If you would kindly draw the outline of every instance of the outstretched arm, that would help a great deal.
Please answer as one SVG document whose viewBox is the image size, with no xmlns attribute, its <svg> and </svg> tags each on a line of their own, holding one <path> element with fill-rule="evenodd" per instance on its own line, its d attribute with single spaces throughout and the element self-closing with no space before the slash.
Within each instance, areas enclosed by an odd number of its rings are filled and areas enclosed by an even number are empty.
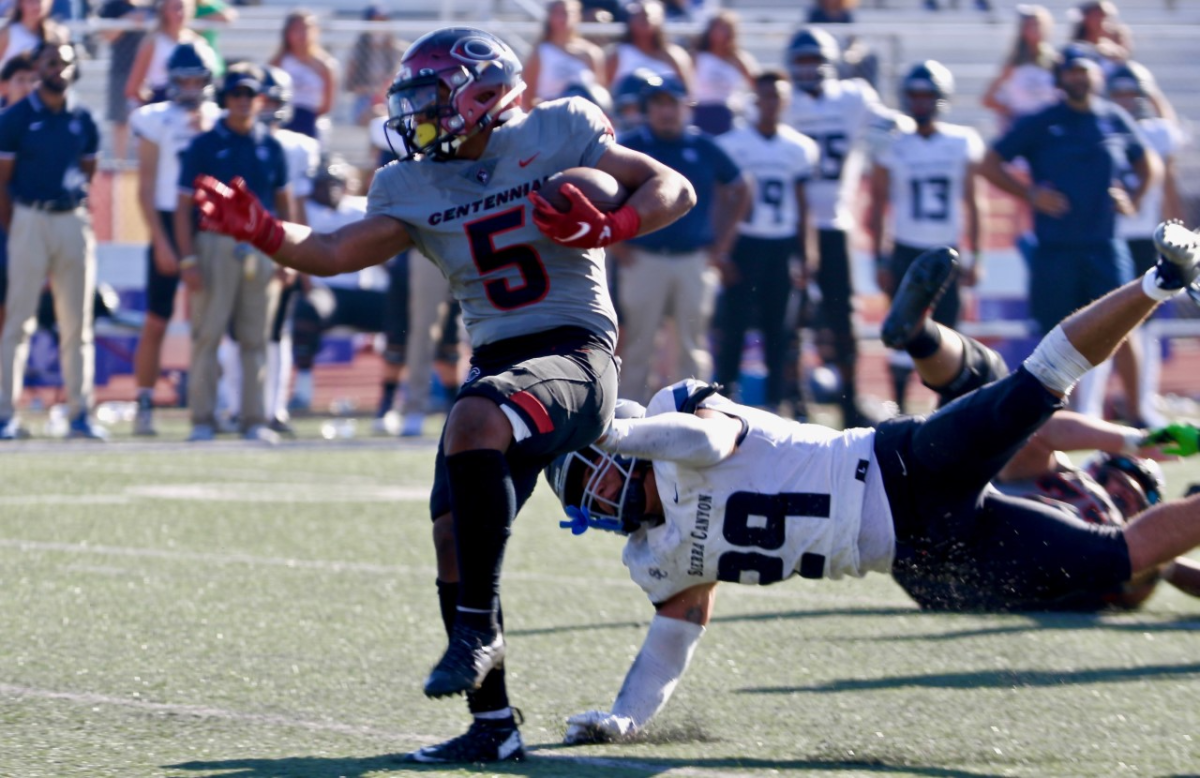
<svg viewBox="0 0 1200 778">
<path fill-rule="evenodd" d="M 628 739 L 638 734 L 666 704 L 689 664 L 710 617 L 715 599 L 716 582 L 695 586 L 675 595 L 658 607 L 642 647 L 630 668 L 610 712 L 590 711 L 570 717 L 564 743 L 579 744 Z"/>
<path fill-rule="evenodd" d="M 333 276 L 381 264 L 413 245 L 411 238 L 401 222 L 388 216 L 371 215 L 331 233 L 319 233 L 306 226 L 277 219 L 270 215 L 239 177 L 228 186 L 208 176 L 199 176 L 195 183 L 195 199 L 201 215 L 201 229 L 219 232 L 250 243 L 280 264 L 310 275 Z"/>
<path fill-rule="evenodd" d="M 1042 444 L 1052 450 L 1075 451 L 1095 449 L 1112 453 L 1122 453 L 1160 460 L 1168 460 L 1174 458 L 1162 452 L 1162 445 L 1144 445 L 1147 434 L 1146 430 L 1120 425 L 1071 411 L 1062 410 L 1055 413 L 1038 431 L 1035 436 Z"/>
</svg>

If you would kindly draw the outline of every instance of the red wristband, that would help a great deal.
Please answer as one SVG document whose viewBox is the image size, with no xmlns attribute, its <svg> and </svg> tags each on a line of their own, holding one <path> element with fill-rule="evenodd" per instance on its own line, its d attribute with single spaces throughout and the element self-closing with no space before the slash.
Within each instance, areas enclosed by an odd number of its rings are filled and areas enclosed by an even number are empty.
<svg viewBox="0 0 1200 778">
<path fill-rule="evenodd" d="M 251 244 L 269 256 L 273 256 L 282 246 L 286 234 L 282 223 L 279 219 L 272 217 L 266 219 L 250 240 Z"/>
<path fill-rule="evenodd" d="M 608 215 L 613 234 L 611 242 L 616 243 L 636 237 L 639 232 L 641 224 L 640 214 L 632 206 L 625 205 Z"/>
</svg>

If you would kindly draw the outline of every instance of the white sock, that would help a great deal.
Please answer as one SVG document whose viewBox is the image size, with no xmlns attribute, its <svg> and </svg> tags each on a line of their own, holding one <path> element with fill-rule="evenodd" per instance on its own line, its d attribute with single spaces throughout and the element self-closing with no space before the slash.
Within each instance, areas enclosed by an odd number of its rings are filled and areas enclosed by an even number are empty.
<svg viewBox="0 0 1200 778">
<path fill-rule="evenodd" d="M 1160 302 L 1170 300 L 1184 290 L 1184 288 L 1172 289 L 1164 289 L 1158 285 L 1158 276 L 1155 268 L 1152 268 L 1143 275 L 1142 284 L 1143 292 L 1152 299 Z"/>
</svg>

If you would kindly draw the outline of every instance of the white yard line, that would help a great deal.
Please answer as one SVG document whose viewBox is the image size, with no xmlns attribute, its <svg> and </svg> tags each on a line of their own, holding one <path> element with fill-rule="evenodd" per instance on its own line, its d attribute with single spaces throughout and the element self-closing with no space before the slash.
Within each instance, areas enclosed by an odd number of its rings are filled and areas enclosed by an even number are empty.
<svg viewBox="0 0 1200 778">
<path fill-rule="evenodd" d="M 276 714 L 258 714 L 229 710 L 210 706 L 164 703 L 84 692 L 65 692 L 8 684 L 0 684 L 0 697 L 18 697 L 64 701 L 76 704 L 94 706 L 105 705 L 127 708 L 157 714 L 190 716 L 198 718 L 248 722 L 253 724 L 290 727 L 313 731 L 366 736 L 429 743 L 439 742 L 437 738 L 427 735 L 388 731 L 362 725 L 356 725 L 325 721 L 313 721 Z"/>
<path fill-rule="evenodd" d="M 394 565 L 332 560 L 316 560 L 208 552 L 187 551 L 74 543 L 25 540 L 14 538 L 0 538 L 0 547 L 22 551 L 35 551 L 208 563 L 221 565 L 242 564 L 251 566 L 276 567 L 337 573 L 436 576 L 436 566 Z M 577 587 L 603 586 L 627 588 L 636 586 L 626 577 L 573 576 L 527 571 L 506 571 L 503 575 L 508 580 L 557 584 L 568 590 Z M 801 582 L 794 586 L 772 587 L 732 586 L 722 587 L 722 598 L 756 598 L 793 600 L 808 596 Z M 867 600 L 854 596 L 851 585 L 844 597 L 824 591 L 819 599 L 823 607 L 849 602 L 862 607 L 891 607 L 897 605 L 895 601 Z"/>
<path fill-rule="evenodd" d="M 154 702 L 87 692 L 66 692 L 9 684 L 0 684 L 0 697 L 60 701 L 83 706 L 109 706 L 157 715 L 241 722 L 257 726 L 294 728 L 312 732 L 320 732 L 398 741 L 408 744 L 432 744 L 442 741 L 440 737 L 424 734 L 391 731 L 364 725 L 349 724 L 333 721 L 317 721 L 277 714 L 257 714 L 209 706 Z M 744 776 L 748 773 L 731 773 L 684 766 L 663 770 L 661 765 L 614 758 L 574 756 L 557 751 L 543 751 L 534 746 L 529 750 L 538 759 L 616 769 L 653 771 L 657 776 L 701 776 L 708 778 Z"/>
</svg>

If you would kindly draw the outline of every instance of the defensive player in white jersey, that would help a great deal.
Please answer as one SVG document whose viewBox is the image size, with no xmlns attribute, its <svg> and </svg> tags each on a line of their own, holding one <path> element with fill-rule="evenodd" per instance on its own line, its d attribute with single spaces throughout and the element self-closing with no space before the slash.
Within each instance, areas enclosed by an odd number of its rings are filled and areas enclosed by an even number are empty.
<svg viewBox="0 0 1200 778">
<path fill-rule="evenodd" d="M 728 401 L 698 381 L 684 381 L 659 392 L 642 418 L 616 419 L 593 447 L 557 459 L 546 472 L 577 532 L 592 526 L 630 533 L 622 559 L 658 611 L 611 711 L 591 711 L 569 719 L 568 742 L 620 738 L 638 732 L 665 703 L 683 673 L 711 615 L 716 583 L 768 584 L 793 576 L 835 579 L 914 565 L 1015 602 L 1046 603 L 1082 589 L 1108 589 L 1200 545 L 1199 497 L 1150 509 L 1124 528 L 1077 522 L 1036 502 L 1001 495 L 988 485 L 1016 450 L 1053 415 L 1083 373 L 1109 356 L 1124 337 L 1160 304 L 1200 278 L 1200 236 L 1173 222 L 1155 233 L 1162 256 L 1155 269 L 1068 317 L 1045 337 L 1019 370 L 946 406 L 927 418 L 902 417 L 884 422 L 876 430 L 856 429 L 840 432 L 794 422 Z M 947 266 L 954 252 L 941 248 L 933 259 Z M 922 317 L 909 321 L 914 329 L 929 323 Z M 935 275 L 943 285 L 949 271 Z"/>
<path fill-rule="evenodd" d="M 1152 236 L 1156 223 L 1163 219 L 1183 218 L 1184 209 L 1177 184 L 1175 158 L 1185 142 L 1183 131 L 1175 119 L 1157 115 L 1151 101 L 1160 91 L 1151 72 L 1143 65 L 1130 61 L 1118 67 L 1107 77 L 1108 97 L 1132 115 L 1150 147 L 1158 153 L 1163 163 L 1163 177 L 1146 191 L 1135 215 L 1117 214 L 1117 237 L 1127 241 L 1136 272 L 1142 272 L 1154 259 Z M 1113 360 L 1126 391 L 1128 414 L 1146 424 L 1157 425 L 1165 420 L 1156 407 L 1161 367 L 1161 345 L 1149 327 L 1142 327 L 1135 338 L 1131 338 Z M 1130 192 L 1137 191 L 1139 182 L 1132 171 L 1128 171 L 1123 187 Z M 1123 353 L 1127 347 L 1141 351 L 1131 358 Z"/>
<path fill-rule="evenodd" d="M 174 236 L 174 213 L 176 209 L 180 156 L 197 134 L 211 129 L 220 111 L 213 99 L 214 56 L 209 46 L 184 43 L 177 46 L 168 59 L 168 100 L 143 106 L 130 115 L 131 130 L 138 139 L 138 201 L 151 241 L 147 254 L 146 313 L 134 358 L 137 408 L 133 431 L 135 435 L 154 435 L 153 415 L 153 392 L 159 378 L 162 347 L 168 325 L 174 313 L 174 303 L 179 282 L 179 258 Z"/>
<path fill-rule="evenodd" d="M 900 103 L 905 114 L 915 122 L 915 126 L 898 128 L 876 149 L 871 179 L 871 202 L 870 221 L 878 283 L 889 297 L 915 258 L 926 251 L 939 246 L 957 246 L 964 234 L 974 259 L 959 271 L 959 283 L 973 287 L 982 268 L 980 263 L 981 231 L 980 199 L 976 187 L 976 169 L 986 149 L 975 129 L 940 121 L 942 114 L 947 110 L 955 88 L 951 72 L 940 63 L 929 59 L 912 67 L 900 83 Z M 890 362 L 895 400 L 904 413 L 906 388 L 913 366 L 904 351 L 894 351 Z M 951 327 L 957 326 L 961 304 L 957 282 L 942 296 L 933 315 L 934 320 Z M 885 215 L 891 211 L 891 252 L 885 249 Z"/>
<path fill-rule="evenodd" d="M 816 281 L 820 294 L 818 344 L 823 361 L 836 366 L 841 375 L 841 400 L 844 428 L 866 424 L 872 421 L 858 408 L 856 379 L 857 345 L 851 322 L 853 292 L 849 260 L 849 231 L 856 226 L 852 203 L 862 179 L 867 135 L 873 121 L 881 117 L 891 122 L 891 116 L 869 84 L 859 79 L 838 80 L 836 71 L 841 49 L 835 38 L 819 27 L 803 28 L 792 39 L 785 54 L 795 90 L 786 122 L 815 141 L 821 153 L 816 175 L 805 188 L 817 232 L 819 257 L 808 257 L 809 263 L 817 262 Z"/>
<path fill-rule="evenodd" d="M 545 102 L 522 114 L 518 101 L 524 86 L 519 59 L 507 45 L 486 31 L 450 27 L 427 34 L 409 47 L 388 98 L 392 127 L 405 139 L 407 159 L 379 169 L 371 185 L 366 218 L 328 235 L 272 218 L 246 189 L 203 178 L 196 183 L 202 218 L 208 227 L 254 243 L 281 264 L 313 275 L 334 275 L 380 264 L 413 245 L 443 270 L 461 307 L 474 352 L 472 369 L 447 418 L 437 458 L 431 507 L 438 564 L 439 598 L 451 645 L 425 682 L 425 694 L 434 698 L 466 691 L 475 721 L 465 735 L 409 754 L 420 762 L 483 762 L 523 758 L 524 751 L 503 681 L 504 642 L 499 604 L 500 564 L 513 517 L 532 491 L 541 469 L 558 455 L 586 446 L 605 430 L 616 400 L 615 315 L 605 282 L 603 246 L 663 227 L 695 205 L 695 193 L 685 179 L 665 166 L 616 144 L 609 123 L 597 107 L 581 99 Z M 608 214 L 599 211 L 572 185 L 561 187 L 570 209 L 561 213 L 536 193 L 550 175 L 576 166 L 593 166 L 614 176 L 630 194 L 624 205 Z"/>
<path fill-rule="evenodd" d="M 716 341 L 715 380 L 731 391 L 738 382 L 745 332 L 757 316 L 757 326 L 763 337 L 763 355 L 767 373 L 764 406 L 776 410 L 784 396 L 785 359 L 790 338 L 787 313 L 789 299 L 794 288 L 791 269 L 793 257 L 807 257 L 811 233 L 806 188 L 819 157 L 815 142 L 779 121 L 791 98 L 790 82 L 784 72 L 768 69 L 753 80 L 758 120 L 753 124 L 741 125 L 717 138 L 718 143 L 743 171 L 750 173 L 754 185 L 750 211 L 738 227 L 738 237 L 730 256 L 731 267 L 724 271 Z"/>
</svg>

